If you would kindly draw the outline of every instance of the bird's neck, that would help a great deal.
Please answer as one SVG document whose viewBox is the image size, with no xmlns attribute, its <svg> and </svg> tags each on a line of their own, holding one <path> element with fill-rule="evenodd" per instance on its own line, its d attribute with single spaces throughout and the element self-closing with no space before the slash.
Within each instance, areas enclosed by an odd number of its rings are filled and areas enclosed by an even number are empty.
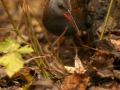
<svg viewBox="0 0 120 90">
<path fill-rule="evenodd" d="M 86 4 L 84 3 L 87 1 L 83 0 L 71 0 L 71 4 L 75 6 L 76 5 L 77 7 L 81 7 Z"/>
<path fill-rule="evenodd" d="M 86 15 L 85 1 L 86 0 L 72 0 L 70 1 L 72 8 L 71 14 L 76 17 L 78 17 L 78 18 L 83 16 Z M 80 17 L 80 15 L 81 15 L 81 16 Z"/>
</svg>

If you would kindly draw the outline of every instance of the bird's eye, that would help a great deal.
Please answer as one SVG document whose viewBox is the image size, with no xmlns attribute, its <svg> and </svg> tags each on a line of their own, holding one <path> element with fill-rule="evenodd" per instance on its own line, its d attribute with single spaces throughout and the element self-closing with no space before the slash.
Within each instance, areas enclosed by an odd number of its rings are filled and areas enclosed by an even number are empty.
<svg viewBox="0 0 120 90">
<path fill-rule="evenodd" d="M 66 9 L 62 6 L 64 5 L 59 4 L 58 7 L 61 9 Z"/>
</svg>

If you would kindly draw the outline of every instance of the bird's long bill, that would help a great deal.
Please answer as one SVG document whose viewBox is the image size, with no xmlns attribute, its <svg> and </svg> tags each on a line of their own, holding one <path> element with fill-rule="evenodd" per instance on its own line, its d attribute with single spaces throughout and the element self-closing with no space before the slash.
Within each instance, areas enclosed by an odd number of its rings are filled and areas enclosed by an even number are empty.
<svg viewBox="0 0 120 90">
<path fill-rule="evenodd" d="M 73 26 L 75 29 L 78 35 L 81 36 L 81 33 L 77 26 L 77 25 L 72 16 L 70 12 L 70 11 L 64 13 L 65 18 L 67 18 Z"/>
</svg>

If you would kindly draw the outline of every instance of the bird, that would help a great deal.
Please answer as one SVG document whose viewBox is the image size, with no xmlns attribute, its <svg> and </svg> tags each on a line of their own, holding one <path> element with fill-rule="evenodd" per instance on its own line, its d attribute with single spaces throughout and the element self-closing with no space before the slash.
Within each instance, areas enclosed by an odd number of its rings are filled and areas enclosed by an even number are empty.
<svg viewBox="0 0 120 90">
<path fill-rule="evenodd" d="M 47 29 L 46 30 L 53 34 L 57 36 L 59 36 L 63 33 L 66 28 L 67 28 L 66 32 L 65 32 L 64 36 L 68 36 L 75 35 L 77 33 L 79 35 L 81 35 L 82 31 L 86 30 L 85 29 L 85 25 L 87 21 L 87 11 L 86 7 L 85 0 L 47 0 L 46 3 L 46 4 L 43 10 L 42 19 L 43 26 Z"/>
</svg>

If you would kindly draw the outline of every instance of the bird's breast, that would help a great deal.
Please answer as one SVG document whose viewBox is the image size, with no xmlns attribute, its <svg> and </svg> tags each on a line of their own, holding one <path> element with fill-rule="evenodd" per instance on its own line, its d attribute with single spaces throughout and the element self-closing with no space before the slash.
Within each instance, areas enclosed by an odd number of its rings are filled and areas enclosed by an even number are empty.
<svg viewBox="0 0 120 90">
<path fill-rule="evenodd" d="M 52 18 L 50 19 L 49 19 L 45 21 L 44 20 L 44 25 L 48 31 L 58 36 L 59 36 L 63 33 L 66 28 L 67 28 L 67 30 L 65 34 L 63 35 L 66 36 L 67 36 L 75 34 L 76 31 L 74 29 L 70 22 L 71 21 L 69 21 L 65 18 Z"/>
</svg>

